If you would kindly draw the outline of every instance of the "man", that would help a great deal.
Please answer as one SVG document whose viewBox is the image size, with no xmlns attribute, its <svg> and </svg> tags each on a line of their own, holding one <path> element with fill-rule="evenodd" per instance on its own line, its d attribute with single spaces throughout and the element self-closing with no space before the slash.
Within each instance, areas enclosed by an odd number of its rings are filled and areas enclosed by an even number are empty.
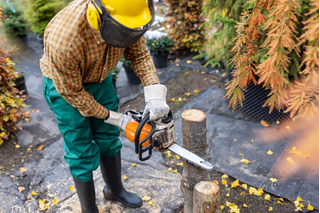
<svg viewBox="0 0 320 213">
<path fill-rule="evenodd" d="M 151 25 L 154 19 L 154 12 L 152 0 L 91 0 L 75 0 L 55 16 L 47 26 L 44 36 L 44 55 L 40 61 L 40 65 L 44 78 L 43 92 L 47 102 L 57 119 L 59 128 L 64 139 L 65 159 L 68 164 L 75 183 L 77 192 L 81 205 L 82 212 L 98 212 L 95 200 L 95 192 L 92 173 L 100 164 L 102 175 L 106 183 L 103 193 L 106 200 L 117 200 L 126 206 L 133 207 L 138 207 L 142 205 L 142 200 L 135 194 L 126 191 L 123 187 L 121 180 L 121 167 L 120 150 L 122 145 L 119 139 L 120 129 L 124 130 L 131 117 L 118 113 L 118 99 L 112 83 L 110 71 L 116 66 L 122 55 L 132 62 L 133 68 L 143 84 L 146 104 L 144 115 L 149 111 L 151 120 L 156 120 L 161 118 L 169 112 L 169 108 L 166 102 L 166 87 L 160 84 L 153 63 L 145 46 L 145 40 L 143 35 Z"/>
</svg>

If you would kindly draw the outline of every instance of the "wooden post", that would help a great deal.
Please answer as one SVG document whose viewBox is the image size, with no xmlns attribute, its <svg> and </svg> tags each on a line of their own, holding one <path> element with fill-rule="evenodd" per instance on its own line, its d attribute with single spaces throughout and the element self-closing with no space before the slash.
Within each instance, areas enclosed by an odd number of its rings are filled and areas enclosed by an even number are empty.
<svg viewBox="0 0 320 213">
<path fill-rule="evenodd" d="M 206 115 L 202 111 L 194 109 L 190 109 L 182 112 L 182 128 L 183 142 L 183 146 L 194 153 L 208 161 L 211 162 L 210 152 L 209 147 L 207 143 L 207 138 L 206 119 Z M 195 166 L 183 160 L 184 165 L 183 168 L 181 183 L 180 187 L 185 199 L 184 213 L 193 213 L 193 191 L 194 187 L 197 183 L 201 181 L 212 180 L 212 176 L 211 172 Z"/>
<path fill-rule="evenodd" d="M 214 213 L 217 211 L 220 200 L 219 187 L 215 182 L 211 181 L 201 181 L 194 186 L 193 201 L 193 213 Z"/>
</svg>

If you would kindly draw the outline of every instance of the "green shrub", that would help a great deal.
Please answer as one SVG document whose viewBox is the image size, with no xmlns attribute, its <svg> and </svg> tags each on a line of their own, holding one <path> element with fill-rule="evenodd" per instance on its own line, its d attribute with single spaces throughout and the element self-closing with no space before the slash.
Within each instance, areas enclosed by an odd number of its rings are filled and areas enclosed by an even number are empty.
<svg viewBox="0 0 320 213">
<path fill-rule="evenodd" d="M 235 53 L 231 51 L 234 45 L 234 40 L 237 34 L 236 31 L 236 26 L 240 19 L 241 14 L 248 5 L 245 5 L 248 0 L 208 0 L 204 5 L 203 10 L 203 14 L 207 17 L 208 21 L 204 23 L 201 27 L 203 27 L 207 30 L 205 50 L 199 51 L 199 55 L 193 58 L 195 59 L 204 58 L 207 60 L 205 66 L 211 65 L 212 67 L 216 66 L 220 66 L 220 61 L 223 61 L 226 67 L 231 70 L 233 66 L 230 62 Z"/>
<path fill-rule="evenodd" d="M 16 6 L 16 4 L 13 4 L 14 8 L 14 12 L 8 5 L 5 5 L 3 8 L 3 13 L 5 14 L 6 18 L 3 22 L 3 25 L 6 33 L 8 37 L 14 37 L 23 36 L 27 35 L 27 23 L 23 16 L 23 14 L 20 7 Z"/>
<path fill-rule="evenodd" d="M 129 68 L 132 68 L 132 64 L 131 61 L 129 61 L 124 58 L 124 56 L 122 56 L 120 60 L 121 63 L 122 61 L 122 65 Z"/>
<path fill-rule="evenodd" d="M 50 21 L 59 11 L 65 7 L 70 0 L 61 1 L 57 0 L 25 0 L 26 2 L 25 16 L 27 21 L 30 23 L 31 29 L 33 32 L 37 34 L 42 36 L 44 33 L 45 29 L 47 25 Z"/>
<path fill-rule="evenodd" d="M 146 45 L 147 45 L 149 50 L 152 55 L 168 55 L 175 42 L 174 41 L 174 40 L 167 36 L 162 36 L 158 38 L 147 38 L 146 41 Z"/>
<path fill-rule="evenodd" d="M 14 133 L 19 127 L 17 122 L 21 119 L 28 119 L 29 112 L 24 113 L 20 110 L 26 108 L 26 104 L 24 102 L 25 96 L 20 95 L 19 89 L 15 88 L 15 84 L 13 80 L 19 76 L 18 72 L 14 68 L 14 63 L 5 55 L 4 51 L 0 49 L 0 145 L 9 138 L 10 134 Z"/>
<path fill-rule="evenodd" d="M 173 52 L 177 54 L 185 54 L 189 52 L 197 52 L 202 49 L 204 40 L 205 38 L 204 33 L 204 29 L 199 27 L 203 24 L 204 20 L 202 13 L 202 0 L 194 1 L 196 0 L 167 0 L 169 5 L 169 9 L 166 15 L 168 19 L 165 24 L 169 25 L 168 33 L 171 38 L 174 39 L 175 43 L 173 47 Z"/>
</svg>

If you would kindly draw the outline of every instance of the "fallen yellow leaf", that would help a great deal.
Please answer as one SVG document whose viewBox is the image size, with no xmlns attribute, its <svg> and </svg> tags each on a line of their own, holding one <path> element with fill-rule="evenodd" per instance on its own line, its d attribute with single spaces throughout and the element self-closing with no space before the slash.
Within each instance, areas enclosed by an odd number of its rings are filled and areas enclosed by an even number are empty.
<svg viewBox="0 0 320 213">
<path fill-rule="evenodd" d="M 151 199 L 151 197 L 149 196 L 145 196 L 141 198 L 143 201 L 150 201 Z"/>
<path fill-rule="evenodd" d="M 235 143 L 237 140 L 238 139 L 234 139 Z"/>
<path fill-rule="evenodd" d="M 269 155 L 273 155 L 273 153 L 270 149 L 267 153 Z"/>
<path fill-rule="evenodd" d="M 14 147 L 19 148 L 20 148 L 20 144 L 19 146 L 18 144 Z"/>
<path fill-rule="evenodd" d="M 37 150 L 40 151 L 44 148 L 44 145 L 40 145 Z"/>
<path fill-rule="evenodd" d="M 213 181 L 218 185 L 219 185 L 219 182 L 216 180 Z"/>
<path fill-rule="evenodd" d="M 264 198 L 265 200 L 270 201 L 271 201 L 271 196 L 268 194 L 266 194 Z"/>
<path fill-rule="evenodd" d="M 168 167 L 168 171 L 172 171 L 172 170 L 171 166 L 169 169 Z"/>
<path fill-rule="evenodd" d="M 261 120 L 261 125 L 267 127 L 271 126 L 270 125 L 267 121 Z"/>
<path fill-rule="evenodd" d="M 183 167 L 183 162 L 179 163 L 177 163 L 177 165 Z"/>
<path fill-rule="evenodd" d="M 128 175 L 124 174 L 126 175 L 123 175 L 123 180 L 127 180 L 129 178 Z"/>
<path fill-rule="evenodd" d="M 281 204 L 283 203 L 279 200 L 278 199 L 277 204 Z"/>
<path fill-rule="evenodd" d="M 257 189 L 253 187 L 249 187 L 249 193 L 250 195 L 254 194 L 257 190 Z"/>
<path fill-rule="evenodd" d="M 193 93 L 199 93 L 201 91 L 197 89 L 193 91 L 195 92 Z"/>
<path fill-rule="evenodd" d="M 230 177 L 226 174 L 225 174 L 220 177 L 223 179 Z"/>
<path fill-rule="evenodd" d="M 223 184 L 227 187 L 228 187 L 227 182 L 228 181 L 224 179 L 220 182 Z"/>
<path fill-rule="evenodd" d="M 37 195 L 37 193 L 33 191 L 32 190 L 31 195 Z"/>
<path fill-rule="evenodd" d="M 245 196 L 245 192 L 241 192 L 240 195 Z"/>
<path fill-rule="evenodd" d="M 303 210 L 299 207 L 296 207 L 295 211 L 301 211 Z"/>
<path fill-rule="evenodd" d="M 25 190 L 25 187 L 23 186 L 19 186 L 18 189 L 19 192 L 21 192 Z"/>
<path fill-rule="evenodd" d="M 153 201 L 149 201 L 148 204 L 149 205 L 153 205 L 154 204 Z"/>
<path fill-rule="evenodd" d="M 248 207 L 244 202 L 243 207 L 247 208 Z"/>
<path fill-rule="evenodd" d="M 39 200 L 39 208 L 41 211 L 45 211 L 46 210 L 50 207 L 50 203 L 46 201 L 48 200 L 45 199 L 41 200 L 40 198 Z"/>
<path fill-rule="evenodd" d="M 137 164 L 136 163 L 132 163 L 132 167 L 136 167 Z"/>
<path fill-rule="evenodd" d="M 242 184 L 242 186 L 241 184 L 242 188 L 245 188 L 243 189 L 247 190 L 247 184 Z"/>
<path fill-rule="evenodd" d="M 269 180 L 273 183 L 279 181 L 275 178 L 270 178 Z"/>
<path fill-rule="evenodd" d="M 228 193 L 227 192 L 226 197 L 230 197 L 230 194 Z"/>
<path fill-rule="evenodd" d="M 308 210 L 314 210 L 314 207 L 313 206 L 309 204 L 307 207 Z"/>
<path fill-rule="evenodd" d="M 176 155 L 174 156 L 178 159 L 180 159 L 180 156 Z"/>
<path fill-rule="evenodd" d="M 191 60 L 187 60 L 187 64 L 191 64 L 193 62 Z"/>
<path fill-rule="evenodd" d="M 58 201 L 55 197 L 53 200 L 53 204 L 57 204 L 58 202 Z"/>
<path fill-rule="evenodd" d="M 273 211 L 273 207 L 269 207 L 268 210 L 269 211 Z"/>
<path fill-rule="evenodd" d="M 69 188 L 71 191 L 75 190 L 75 187 L 74 186 L 70 186 Z"/>
<path fill-rule="evenodd" d="M 243 159 L 239 161 L 242 162 L 246 164 L 249 164 L 251 161 L 248 160 L 243 158 Z"/>
<path fill-rule="evenodd" d="M 255 141 L 253 140 L 249 141 L 252 143 Z"/>
<path fill-rule="evenodd" d="M 231 188 L 237 188 L 235 187 L 239 186 L 239 180 L 235 180 L 235 181 L 231 183 Z"/>
<path fill-rule="evenodd" d="M 171 101 L 175 102 L 175 98 L 171 98 Z"/>
<path fill-rule="evenodd" d="M 222 210 L 226 207 L 224 205 L 220 205 L 220 209 Z"/>
<path fill-rule="evenodd" d="M 24 172 L 28 171 L 28 169 L 24 167 L 21 167 L 20 169 L 20 173 L 24 173 Z"/>
<path fill-rule="evenodd" d="M 237 155 L 241 157 L 244 155 L 240 153 Z"/>
<path fill-rule="evenodd" d="M 295 161 L 290 157 L 288 157 L 287 160 L 293 167 L 295 165 Z"/>
<path fill-rule="evenodd" d="M 258 189 L 253 193 L 257 196 L 263 196 L 261 195 L 265 192 L 261 189 Z"/>
<path fill-rule="evenodd" d="M 175 173 L 177 173 L 177 169 L 176 169 L 172 171 Z"/>
</svg>

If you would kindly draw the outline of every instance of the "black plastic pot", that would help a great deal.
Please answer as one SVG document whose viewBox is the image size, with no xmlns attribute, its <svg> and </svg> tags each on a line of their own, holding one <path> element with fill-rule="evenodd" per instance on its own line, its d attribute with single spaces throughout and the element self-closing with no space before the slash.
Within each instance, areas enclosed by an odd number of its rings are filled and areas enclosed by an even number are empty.
<svg viewBox="0 0 320 213">
<path fill-rule="evenodd" d="M 132 67 L 123 66 L 124 69 L 127 76 L 128 82 L 130 84 L 136 85 L 141 83 L 141 82 L 140 78 L 136 75 Z"/>
<path fill-rule="evenodd" d="M 14 81 L 16 85 L 15 87 L 20 91 L 23 91 L 23 93 L 21 94 L 26 95 L 28 94 L 25 82 L 25 77 L 23 76 L 19 78 L 18 78 L 15 80 Z"/>
<path fill-rule="evenodd" d="M 155 54 L 153 55 L 152 56 L 152 57 L 154 64 L 156 68 L 164 68 L 168 66 L 168 55 L 161 55 Z"/>
</svg>

